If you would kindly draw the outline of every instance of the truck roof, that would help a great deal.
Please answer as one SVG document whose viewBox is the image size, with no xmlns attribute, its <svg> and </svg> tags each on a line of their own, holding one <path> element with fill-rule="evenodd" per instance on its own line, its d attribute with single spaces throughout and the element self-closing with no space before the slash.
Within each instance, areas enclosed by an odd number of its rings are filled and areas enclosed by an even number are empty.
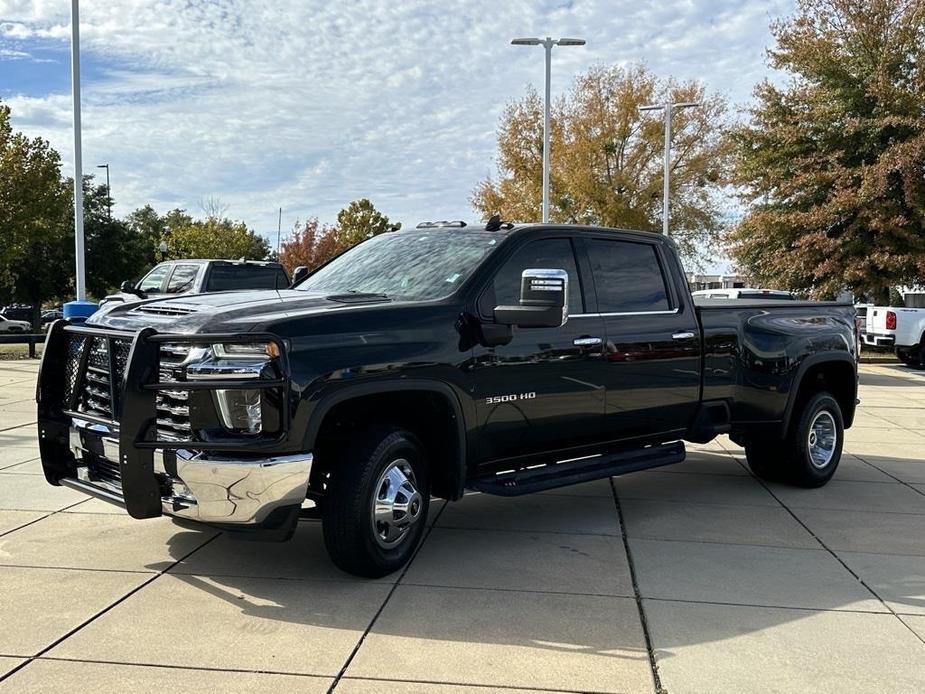
<svg viewBox="0 0 925 694">
<path fill-rule="evenodd" d="M 448 221 L 422 222 L 412 229 L 405 231 L 423 231 L 440 230 L 450 232 L 470 233 L 475 232 L 488 232 L 507 235 L 534 230 L 543 230 L 558 231 L 565 230 L 590 233 L 601 232 L 616 232 L 633 235 L 651 241 L 654 237 L 673 244 L 670 238 L 663 236 L 659 231 L 647 231 L 592 225 L 565 223 L 552 223 L 530 222 L 523 223 L 499 222 L 494 226 L 491 224 L 493 220 L 470 223 L 460 220 Z"/>
</svg>

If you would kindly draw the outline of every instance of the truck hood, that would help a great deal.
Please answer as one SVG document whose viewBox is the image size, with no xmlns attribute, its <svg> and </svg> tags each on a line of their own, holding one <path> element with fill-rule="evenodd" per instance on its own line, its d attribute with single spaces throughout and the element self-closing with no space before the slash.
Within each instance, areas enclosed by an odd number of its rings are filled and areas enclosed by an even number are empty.
<svg viewBox="0 0 925 694">
<path fill-rule="evenodd" d="M 295 313 L 301 315 L 345 310 L 387 302 L 387 299 L 370 295 L 338 295 L 334 298 L 328 295 L 294 290 L 249 290 L 181 296 L 177 298 L 151 300 L 107 305 L 88 319 L 87 323 L 122 330 L 136 331 L 148 326 L 163 332 L 186 334 L 209 332 L 245 332 L 261 329 L 269 323 L 291 317 Z"/>
</svg>

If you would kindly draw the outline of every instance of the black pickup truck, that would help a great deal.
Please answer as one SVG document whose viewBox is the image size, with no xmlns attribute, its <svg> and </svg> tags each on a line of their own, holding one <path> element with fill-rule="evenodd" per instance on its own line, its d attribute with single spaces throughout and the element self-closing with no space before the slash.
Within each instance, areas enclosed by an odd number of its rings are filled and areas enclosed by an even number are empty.
<svg viewBox="0 0 925 694">
<path fill-rule="evenodd" d="M 810 487 L 826 484 L 839 464 L 844 431 L 855 416 L 857 382 L 854 307 L 830 303 L 732 300 L 693 303 L 672 241 L 656 234 L 579 226 L 502 224 L 495 218 L 487 224 L 435 223 L 375 236 L 318 269 L 291 289 L 206 294 L 107 307 L 80 325 L 57 320 L 49 330 L 38 385 L 38 424 L 42 463 L 48 483 L 68 486 L 121 505 L 136 519 L 168 514 L 256 537 L 287 539 L 300 516 L 321 517 L 327 550 L 339 568 L 365 576 L 380 576 L 404 566 L 422 535 L 431 495 L 456 501 L 468 489 L 507 497 L 683 461 L 686 441 L 706 442 L 723 433 L 744 446 L 755 475 Z"/>
</svg>

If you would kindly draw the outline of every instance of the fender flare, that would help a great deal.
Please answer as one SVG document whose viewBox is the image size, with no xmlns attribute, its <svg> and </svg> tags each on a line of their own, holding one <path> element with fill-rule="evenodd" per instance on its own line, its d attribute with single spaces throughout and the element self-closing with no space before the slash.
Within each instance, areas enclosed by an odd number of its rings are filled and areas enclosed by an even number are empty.
<svg viewBox="0 0 925 694">
<path fill-rule="evenodd" d="M 852 384 L 853 400 L 857 400 L 858 375 L 857 364 L 854 358 L 848 353 L 839 351 L 828 351 L 809 355 L 798 366 L 792 383 L 783 415 L 781 427 L 781 437 L 787 437 L 790 423 L 797 396 L 806 374 L 810 368 L 819 364 L 829 362 L 840 362 L 847 363 L 852 369 L 855 375 L 854 383 Z M 853 408 L 850 417 L 846 417 L 846 424 L 850 427 L 854 414 Z"/>
<path fill-rule="evenodd" d="M 427 379 L 406 379 L 402 378 L 348 385 L 320 398 L 316 406 L 312 409 L 305 436 L 305 450 L 313 450 L 322 424 L 326 416 L 336 405 L 360 397 L 408 391 L 426 391 L 440 395 L 448 404 L 455 420 L 456 440 L 456 455 L 451 476 L 456 492 L 455 499 L 462 496 L 467 473 L 468 454 L 465 418 L 458 394 L 451 386 L 442 381 Z"/>
</svg>

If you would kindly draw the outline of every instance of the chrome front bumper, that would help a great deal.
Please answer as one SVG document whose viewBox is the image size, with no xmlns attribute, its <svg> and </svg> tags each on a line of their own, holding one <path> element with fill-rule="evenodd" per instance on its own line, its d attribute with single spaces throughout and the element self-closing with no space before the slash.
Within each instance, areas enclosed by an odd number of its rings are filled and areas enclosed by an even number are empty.
<svg viewBox="0 0 925 694">
<path fill-rule="evenodd" d="M 176 470 L 168 469 L 163 450 L 154 450 L 154 471 L 162 483 L 162 509 L 164 514 L 206 523 L 248 525 L 260 525 L 275 510 L 287 507 L 300 506 L 306 497 L 313 459 L 312 453 L 254 459 L 237 459 L 231 456 L 182 450 L 176 451 Z M 91 453 L 85 446 L 88 435 L 102 443 L 102 457 L 116 467 L 120 458 L 118 434 L 99 424 L 73 420 L 70 426 L 70 448 L 78 462 L 77 478 L 80 483 L 102 490 L 101 497 L 117 504 L 122 497 L 121 484 L 93 478 L 89 466 L 81 463 Z"/>
</svg>

